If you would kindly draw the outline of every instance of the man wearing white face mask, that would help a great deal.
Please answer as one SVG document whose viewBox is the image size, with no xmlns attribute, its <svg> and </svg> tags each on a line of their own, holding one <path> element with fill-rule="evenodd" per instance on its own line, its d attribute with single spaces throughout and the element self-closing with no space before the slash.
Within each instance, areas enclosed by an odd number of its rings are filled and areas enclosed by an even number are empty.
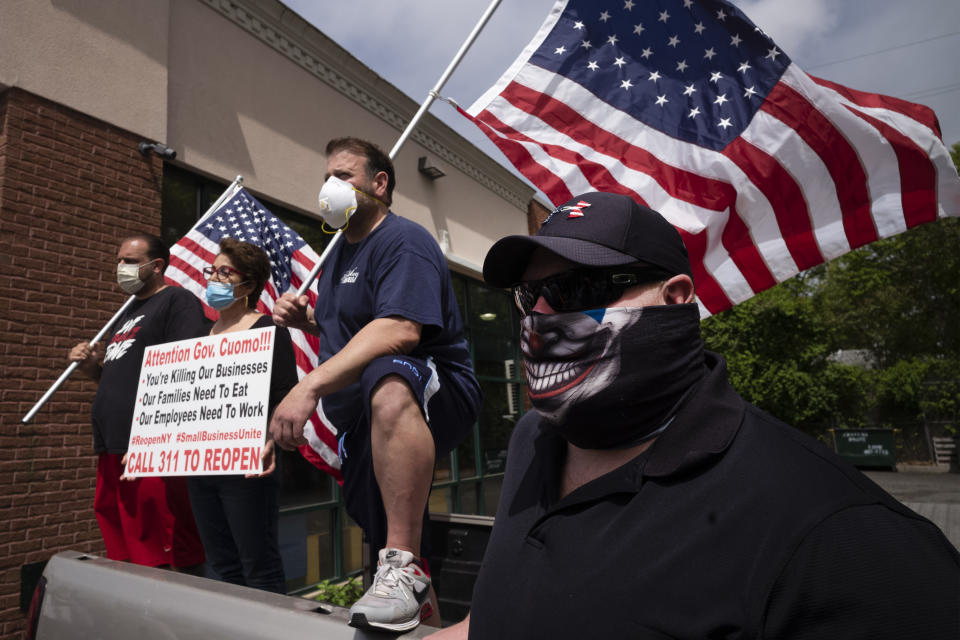
<svg viewBox="0 0 960 640">
<path fill-rule="evenodd" d="M 331 252 L 317 281 L 319 305 L 309 310 L 306 296 L 283 295 L 273 310 L 277 325 L 300 328 L 319 336 L 321 364 L 298 384 L 275 410 L 269 427 L 277 444 L 287 449 L 304 443 L 303 426 L 320 401 L 325 416 L 338 429 L 345 501 L 348 513 L 363 529 L 372 548 L 379 550 L 379 567 L 372 587 L 351 610 L 352 625 L 400 631 L 411 629 L 429 617 L 430 570 L 425 566 L 427 506 L 435 458 L 452 450 L 469 432 L 479 410 L 480 390 L 473 371 L 446 262 L 434 238 L 424 228 L 389 211 L 395 180 L 392 161 L 375 145 L 353 138 L 340 138 L 327 144 L 327 180 L 320 194 L 321 211 L 329 226 L 344 226 L 344 240 Z"/>
<path fill-rule="evenodd" d="M 493 244 L 484 261 L 484 280 L 497 287 L 512 287 L 522 316 L 520 345 L 533 411 L 526 413 L 512 433 L 500 501 L 466 620 L 429 637 L 438 639 L 586 638 L 921 639 L 954 640 L 960 627 L 960 556 L 935 525 L 906 508 L 821 444 L 745 402 L 728 383 L 724 358 L 703 348 L 691 266 L 681 235 L 658 213 L 622 195 L 596 192 L 579 195 L 553 211 L 536 236 L 509 236 Z"/>
<path fill-rule="evenodd" d="M 199 301 L 188 290 L 165 285 L 163 274 L 169 260 L 169 250 L 160 238 L 147 234 L 138 234 L 123 240 L 118 251 L 117 282 L 121 290 L 137 297 L 113 327 L 105 348 L 99 342 L 92 348 L 85 342 L 77 345 L 69 352 L 69 360 L 80 363 L 79 368 L 99 383 L 92 409 L 94 449 L 98 455 L 96 492 L 94 506 L 108 558 L 150 566 L 167 566 L 196 573 L 202 569 L 204 552 L 191 511 L 185 478 L 143 478 L 121 481 L 123 455 L 126 451 L 135 410 L 137 385 L 144 349 L 149 346 L 193 337 L 202 333 L 206 322 Z"/>
</svg>

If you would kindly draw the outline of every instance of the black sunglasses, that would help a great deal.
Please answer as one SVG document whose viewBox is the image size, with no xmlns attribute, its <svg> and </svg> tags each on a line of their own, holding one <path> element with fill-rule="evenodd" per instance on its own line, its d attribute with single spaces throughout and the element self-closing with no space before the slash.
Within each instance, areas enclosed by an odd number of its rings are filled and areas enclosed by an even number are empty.
<svg viewBox="0 0 960 640">
<path fill-rule="evenodd" d="M 662 270 L 650 267 L 624 267 L 578 269 L 565 272 L 539 280 L 523 282 L 513 287 L 515 303 L 523 316 L 529 315 L 541 295 L 555 311 L 562 312 L 580 311 L 605 307 L 623 296 L 626 290 L 634 286 L 668 279 L 670 277 Z"/>
</svg>

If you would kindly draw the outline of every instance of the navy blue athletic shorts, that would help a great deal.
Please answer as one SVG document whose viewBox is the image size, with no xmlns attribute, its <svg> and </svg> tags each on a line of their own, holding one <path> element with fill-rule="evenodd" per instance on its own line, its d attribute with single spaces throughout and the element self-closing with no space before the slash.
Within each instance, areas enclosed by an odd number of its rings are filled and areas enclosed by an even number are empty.
<svg viewBox="0 0 960 640">
<path fill-rule="evenodd" d="M 340 436 L 338 453 L 340 457 L 345 505 L 348 513 L 362 528 L 374 553 L 385 546 L 387 531 L 386 518 L 381 495 L 374 474 L 370 437 L 370 398 L 373 390 L 379 382 L 389 375 L 398 375 L 408 384 L 420 406 L 433 438 L 437 458 L 450 452 L 469 435 L 479 412 L 481 397 L 480 389 L 473 376 L 460 376 L 444 367 L 437 367 L 432 359 L 424 359 L 403 355 L 381 357 L 372 361 L 363 372 L 360 382 L 363 400 L 363 414 L 355 426 Z M 424 506 L 421 557 L 427 557 L 430 551 L 428 510 Z M 391 455 L 403 456 L 405 452 L 399 451 Z"/>
</svg>

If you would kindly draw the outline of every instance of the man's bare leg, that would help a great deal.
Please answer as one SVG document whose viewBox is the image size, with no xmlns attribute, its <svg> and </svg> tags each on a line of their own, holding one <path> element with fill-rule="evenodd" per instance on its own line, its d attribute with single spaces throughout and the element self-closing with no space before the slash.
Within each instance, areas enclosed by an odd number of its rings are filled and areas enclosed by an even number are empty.
<svg viewBox="0 0 960 640">
<path fill-rule="evenodd" d="M 400 376 L 387 376 L 378 383 L 371 395 L 371 442 L 374 471 L 383 501 L 387 520 L 387 532 L 386 547 L 409 551 L 419 558 L 422 533 L 422 515 L 427 502 L 432 481 L 435 456 L 433 437 L 425 421 L 420 407 L 407 383 Z M 431 586 L 431 603 L 433 614 L 423 623 L 440 627 L 439 609 L 435 593 Z"/>
</svg>

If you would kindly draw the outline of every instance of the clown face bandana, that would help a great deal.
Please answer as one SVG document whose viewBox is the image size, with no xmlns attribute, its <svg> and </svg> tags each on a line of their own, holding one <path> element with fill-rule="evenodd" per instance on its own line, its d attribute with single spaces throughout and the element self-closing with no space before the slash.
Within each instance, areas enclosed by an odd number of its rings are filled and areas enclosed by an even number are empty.
<svg viewBox="0 0 960 640">
<path fill-rule="evenodd" d="M 703 348 L 699 330 L 699 312 L 695 303 L 637 308 L 612 308 L 553 314 L 530 313 L 522 322 L 521 346 L 531 402 L 550 427 L 575 446 L 590 449 L 627 447 L 658 430 L 671 416 L 681 398 L 703 375 Z"/>
</svg>

